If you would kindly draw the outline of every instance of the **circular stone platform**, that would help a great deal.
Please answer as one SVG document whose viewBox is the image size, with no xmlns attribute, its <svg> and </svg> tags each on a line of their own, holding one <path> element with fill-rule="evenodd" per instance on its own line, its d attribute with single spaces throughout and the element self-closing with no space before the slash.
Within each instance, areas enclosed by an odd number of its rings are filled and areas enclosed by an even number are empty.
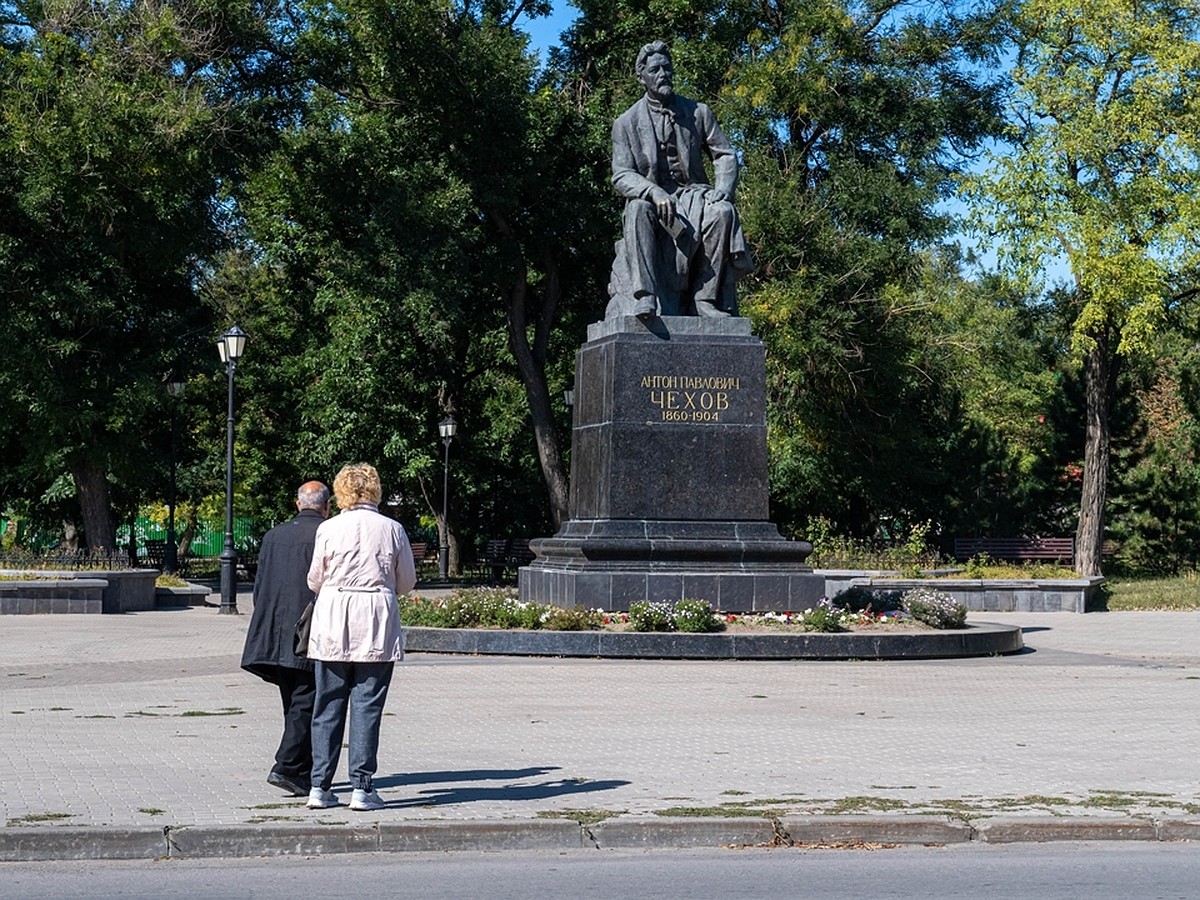
<svg viewBox="0 0 1200 900">
<path fill-rule="evenodd" d="M 465 629 L 405 627 L 405 649 L 411 652 L 537 656 L 665 659 L 727 659 L 783 660 L 806 659 L 918 659 L 985 656 L 1018 652 L 1024 647 L 1020 626 L 980 622 L 958 630 L 930 631 L 868 631 L 833 633 L 722 633 L 706 634 L 585 631 L 577 632 Z"/>
</svg>

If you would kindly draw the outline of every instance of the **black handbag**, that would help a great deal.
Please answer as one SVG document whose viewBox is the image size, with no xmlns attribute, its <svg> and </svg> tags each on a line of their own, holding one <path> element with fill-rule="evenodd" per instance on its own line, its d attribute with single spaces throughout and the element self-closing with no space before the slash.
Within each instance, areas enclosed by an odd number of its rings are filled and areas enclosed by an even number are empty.
<svg viewBox="0 0 1200 900">
<path fill-rule="evenodd" d="M 315 601 L 310 601 L 302 613 L 294 629 L 294 643 L 293 650 L 295 657 L 306 658 L 311 628 L 311 621 L 314 610 Z"/>
</svg>

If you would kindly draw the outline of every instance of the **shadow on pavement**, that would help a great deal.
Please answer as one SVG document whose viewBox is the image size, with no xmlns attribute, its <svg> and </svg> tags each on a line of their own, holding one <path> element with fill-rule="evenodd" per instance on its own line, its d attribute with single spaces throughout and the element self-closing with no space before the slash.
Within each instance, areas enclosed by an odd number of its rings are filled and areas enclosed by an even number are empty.
<svg viewBox="0 0 1200 900">
<path fill-rule="evenodd" d="M 574 780 L 557 780 L 530 785 L 511 785 L 500 787 L 469 787 L 422 791 L 419 797 L 387 804 L 389 808 L 443 806 L 479 802 L 506 802 L 539 800 L 576 794 L 587 794 L 618 789 L 631 783 L 623 780 L 582 781 Z"/>
<path fill-rule="evenodd" d="M 489 780 L 512 780 L 536 777 L 556 770 L 561 767 L 532 767 L 521 769 L 503 770 L 483 770 L 418 772 L 375 777 L 371 780 L 376 788 L 390 788 L 411 785 L 444 782 L 482 781 Z"/>
</svg>

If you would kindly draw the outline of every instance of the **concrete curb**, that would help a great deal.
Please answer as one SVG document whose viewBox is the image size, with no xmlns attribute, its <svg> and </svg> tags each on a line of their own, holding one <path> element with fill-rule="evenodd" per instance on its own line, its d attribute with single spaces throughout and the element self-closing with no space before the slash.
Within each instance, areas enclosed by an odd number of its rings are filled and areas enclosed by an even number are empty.
<svg viewBox="0 0 1200 900">
<path fill-rule="evenodd" d="M 1024 647 L 1020 626 L 979 622 L 960 630 L 933 631 L 760 634 L 721 633 L 705 634 L 585 631 L 575 632 L 434 628 L 411 626 L 405 628 L 405 646 L 407 651 L 475 655 L 548 656 L 650 659 L 773 660 L 817 659 L 919 659 L 985 656 L 1017 652 Z"/>
<path fill-rule="evenodd" d="M 640 816 L 611 818 L 588 826 L 569 819 L 448 820 L 350 825 L 307 825 L 275 824 L 201 827 L 181 826 L 134 828 L 0 828 L 0 862 L 70 860 L 311 856 L 374 852 L 528 851 L 626 848 L 667 849 L 757 846 L 801 846 L 858 843 L 935 845 L 966 843 L 994 843 L 1080 841 L 1176 841 L 1200 839 L 1200 821 L 1053 817 L 1032 818 L 1000 817 L 973 824 L 945 817 L 912 815 L 904 816 L 811 816 L 708 818 Z"/>
</svg>

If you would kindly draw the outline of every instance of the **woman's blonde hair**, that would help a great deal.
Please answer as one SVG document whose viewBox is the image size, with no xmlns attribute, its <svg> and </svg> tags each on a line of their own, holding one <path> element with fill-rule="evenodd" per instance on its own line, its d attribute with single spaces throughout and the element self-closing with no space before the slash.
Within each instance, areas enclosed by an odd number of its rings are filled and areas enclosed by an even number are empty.
<svg viewBox="0 0 1200 900">
<path fill-rule="evenodd" d="M 377 470 L 371 465 L 366 463 L 357 463 L 344 466 L 334 479 L 333 488 L 339 509 L 345 510 L 356 504 L 365 502 L 377 504 L 381 501 L 382 493 L 381 484 Z"/>
</svg>

